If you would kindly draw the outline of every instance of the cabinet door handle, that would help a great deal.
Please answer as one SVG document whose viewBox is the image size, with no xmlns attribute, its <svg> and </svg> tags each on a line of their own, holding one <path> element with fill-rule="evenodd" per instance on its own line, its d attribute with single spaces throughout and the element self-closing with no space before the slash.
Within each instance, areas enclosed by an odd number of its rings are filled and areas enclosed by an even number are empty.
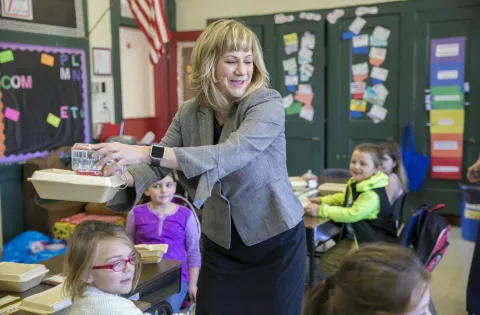
<svg viewBox="0 0 480 315">
<path fill-rule="evenodd" d="M 320 141 L 319 137 L 312 137 L 312 141 L 316 142 Z"/>
</svg>

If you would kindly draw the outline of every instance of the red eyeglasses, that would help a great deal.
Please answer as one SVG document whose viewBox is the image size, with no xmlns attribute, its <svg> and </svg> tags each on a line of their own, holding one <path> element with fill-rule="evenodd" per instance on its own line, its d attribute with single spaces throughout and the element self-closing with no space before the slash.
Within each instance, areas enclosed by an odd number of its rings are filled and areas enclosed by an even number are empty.
<svg viewBox="0 0 480 315">
<path fill-rule="evenodd" d="M 140 259 L 138 255 L 133 255 L 126 258 L 128 259 L 121 260 L 115 263 L 97 266 L 92 267 L 92 269 L 110 269 L 116 272 L 123 272 L 129 262 L 131 265 L 135 265 L 139 263 Z"/>
</svg>

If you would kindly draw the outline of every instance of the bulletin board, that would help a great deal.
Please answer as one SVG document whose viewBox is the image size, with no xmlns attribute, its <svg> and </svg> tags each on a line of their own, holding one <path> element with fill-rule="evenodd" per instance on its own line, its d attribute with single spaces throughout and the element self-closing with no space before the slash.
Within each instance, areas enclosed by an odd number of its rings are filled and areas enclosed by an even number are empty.
<svg viewBox="0 0 480 315">
<path fill-rule="evenodd" d="M 0 42 L 0 163 L 16 162 L 47 155 L 49 151 L 53 150 L 61 146 L 72 145 L 76 142 L 90 142 L 86 62 L 85 51 L 81 49 L 74 49 Z"/>
<path fill-rule="evenodd" d="M 84 29 L 83 6 L 82 0 L 0 0 L 0 29 L 14 31 L 21 31 L 25 32 L 72 37 L 83 37 L 85 32 Z"/>
</svg>

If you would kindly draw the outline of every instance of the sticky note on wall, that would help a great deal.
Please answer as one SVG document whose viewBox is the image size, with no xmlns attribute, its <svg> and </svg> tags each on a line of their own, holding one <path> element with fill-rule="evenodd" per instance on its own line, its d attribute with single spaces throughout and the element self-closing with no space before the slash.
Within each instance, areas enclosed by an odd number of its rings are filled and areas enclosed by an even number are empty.
<svg viewBox="0 0 480 315">
<path fill-rule="evenodd" d="M 52 67 L 53 67 L 55 59 L 53 58 L 55 57 L 44 53 L 42 53 L 40 62 L 45 65 Z"/>
<path fill-rule="evenodd" d="M 5 108 L 4 117 L 15 122 L 17 122 L 18 121 L 20 116 L 20 112 L 12 108 L 8 107 Z"/>
<path fill-rule="evenodd" d="M 14 60 L 14 56 L 12 50 L 8 50 L 0 52 L 0 64 L 2 63 L 6 63 Z"/>
<path fill-rule="evenodd" d="M 61 121 L 61 118 L 51 113 L 49 113 L 46 120 L 47 122 L 56 128 L 58 128 L 59 125 Z"/>
</svg>

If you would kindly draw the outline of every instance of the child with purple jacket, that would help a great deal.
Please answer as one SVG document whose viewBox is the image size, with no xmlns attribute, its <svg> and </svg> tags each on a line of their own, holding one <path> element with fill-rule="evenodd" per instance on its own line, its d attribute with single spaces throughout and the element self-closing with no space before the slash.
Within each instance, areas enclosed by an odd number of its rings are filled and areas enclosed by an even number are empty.
<svg viewBox="0 0 480 315">
<path fill-rule="evenodd" d="M 192 210 L 171 202 L 176 192 L 176 184 L 172 176 L 168 175 L 163 179 L 152 184 L 147 190 L 145 194 L 150 197 L 151 201 L 133 208 L 128 215 L 126 225 L 126 230 L 133 240 L 135 244 L 169 244 L 168 252 L 163 256 L 168 259 L 179 260 L 183 261 L 182 270 L 181 289 L 179 293 L 166 300 L 171 304 L 174 313 L 179 312 L 180 307 L 188 292 L 191 301 L 195 303 L 197 288 L 197 284 L 201 260 L 199 243 L 200 237 L 200 232 L 198 222 L 196 217 Z"/>
</svg>

